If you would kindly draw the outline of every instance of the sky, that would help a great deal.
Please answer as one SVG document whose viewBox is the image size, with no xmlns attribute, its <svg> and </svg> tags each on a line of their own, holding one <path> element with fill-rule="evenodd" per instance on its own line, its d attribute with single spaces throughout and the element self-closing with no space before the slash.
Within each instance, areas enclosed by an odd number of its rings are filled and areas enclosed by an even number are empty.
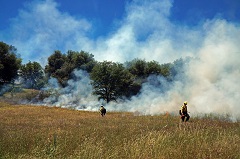
<svg viewBox="0 0 240 159">
<path fill-rule="evenodd" d="M 207 30 L 203 27 L 214 21 L 219 20 L 239 26 L 240 16 L 240 1 L 236 0 L 186 0 L 182 1 L 172 0 L 78 0 L 1 0 L 0 21 L 0 40 L 8 44 L 16 47 L 24 63 L 31 61 L 36 61 L 45 66 L 47 59 L 55 50 L 59 50 L 65 53 L 69 50 L 80 51 L 82 50 L 93 54 L 96 60 L 102 61 L 107 60 L 123 62 L 138 58 L 149 60 L 155 60 L 161 63 L 170 62 L 178 58 L 194 55 L 197 50 L 201 45 Z M 191 40 L 191 44 L 187 43 Z"/>
</svg>

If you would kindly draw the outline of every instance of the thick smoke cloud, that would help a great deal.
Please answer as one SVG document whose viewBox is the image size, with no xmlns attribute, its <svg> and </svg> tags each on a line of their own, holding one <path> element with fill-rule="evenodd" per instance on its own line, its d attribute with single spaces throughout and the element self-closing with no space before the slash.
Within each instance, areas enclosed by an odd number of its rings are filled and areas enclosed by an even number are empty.
<svg viewBox="0 0 240 159">
<path fill-rule="evenodd" d="M 142 0 L 144 1 L 135 0 L 126 7 L 126 16 L 120 24 L 118 29 L 114 32 L 106 37 L 103 38 L 97 42 L 95 50 L 92 51 L 97 53 L 95 54 L 97 59 L 104 60 L 110 60 L 114 61 L 123 62 L 137 58 L 145 59 L 148 61 L 152 60 L 156 60 L 162 63 L 171 62 L 177 58 L 188 56 L 191 56 L 194 52 L 198 45 L 202 43 L 202 32 L 198 30 L 188 28 L 187 26 L 176 25 L 170 21 L 171 9 L 172 5 L 172 1 L 166 0 L 161 1 L 157 0 L 150 0 L 152 1 Z"/>
<path fill-rule="evenodd" d="M 74 79 L 68 81 L 68 86 L 64 88 L 61 88 L 58 84 L 57 80 L 55 79 L 50 79 L 49 83 L 49 87 L 45 89 L 48 90 L 52 90 L 52 95 L 44 100 L 43 103 L 50 106 L 51 105 L 66 108 L 80 109 L 89 110 L 96 110 L 99 102 L 98 103 L 97 97 L 92 95 L 92 88 L 90 84 L 90 80 L 88 74 L 85 72 L 80 70 L 76 70 L 73 72 L 74 78 Z"/>
<path fill-rule="evenodd" d="M 240 35 L 240 28 L 236 25 L 227 23 L 225 20 L 213 20 L 205 23 L 205 30 L 206 34 L 202 45 L 198 51 L 196 51 L 196 56 L 197 60 L 192 60 L 189 65 L 189 67 L 183 68 L 184 72 L 184 76 L 169 85 L 161 77 L 150 77 L 155 79 L 149 79 L 149 82 L 145 83 L 140 95 L 121 105 L 122 108 L 134 111 L 139 111 L 148 114 L 152 114 L 168 112 L 176 112 L 184 100 L 189 100 L 189 109 L 194 115 L 208 113 L 221 114 L 225 115 L 227 114 L 231 116 L 233 120 L 239 119 L 240 113 L 238 100 L 240 96 L 240 86 L 237 81 L 240 77 L 240 63 L 238 59 L 240 59 L 239 45 L 240 37 L 235 35 Z M 151 81 L 155 81 L 153 85 Z M 155 86 L 157 82 L 159 85 Z"/>
<path fill-rule="evenodd" d="M 174 3 L 170 0 L 135 0 L 128 4 L 127 3 L 125 16 L 114 28 L 109 34 L 95 39 L 88 38 L 87 34 L 93 27 L 90 21 L 86 19 L 77 19 L 66 13 L 62 13 L 57 9 L 58 4 L 52 0 L 47 0 L 30 4 L 26 9 L 20 11 L 18 16 L 13 22 L 13 27 L 10 29 L 18 36 L 12 40 L 5 41 L 17 47 L 23 58 L 34 60 L 42 57 L 49 56 L 53 50 L 58 49 L 64 52 L 69 49 L 74 50 L 81 50 L 88 51 L 93 54 L 98 61 L 107 60 L 119 62 L 123 62 L 138 58 L 144 59 L 147 61 L 154 60 L 160 63 L 172 62 L 177 59 L 189 56 L 197 59 L 190 62 L 189 67 L 183 68 L 184 76 L 171 83 L 166 82 L 162 77 L 153 76 L 148 78 L 148 82 L 144 83 L 141 93 L 128 100 L 123 101 L 119 103 L 111 103 L 106 106 L 108 110 L 120 110 L 137 111 L 144 114 L 157 114 L 167 112 L 177 112 L 182 103 L 187 100 L 189 104 L 189 111 L 194 115 L 202 113 L 210 113 L 231 114 L 233 119 L 239 118 L 240 112 L 238 101 L 240 97 L 240 85 L 237 83 L 240 78 L 240 47 L 239 43 L 240 39 L 240 30 L 239 23 L 230 22 L 223 19 L 216 18 L 203 21 L 196 26 L 189 26 L 171 21 L 171 10 Z M 100 104 L 95 97 L 91 95 L 91 87 L 86 83 L 91 82 L 86 75 L 82 76 L 82 72 L 75 72 L 78 80 L 69 81 L 69 87 L 59 91 L 62 93 L 58 98 L 53 97 L 46 100 L 45 102 L 65 107 L 74 107 L 78 109 L 85 108 L 89 110 L 96 110 Z M 40 54 L 40 57 L 33 56 L 36 53 Z"/>
<path fill-rule="evenodd" d="M 240 46 L 238 45 L 240 37 L 235 35 L 240 35 L 240 29 L 238 25 L 230 24 L 223 20 L 217 20 L 213 21 L 210 21 L 205 24 L 207 31 L 206 37 L 204 41 L 203 47 L 199 51 L 199 55 L 200 61 L 196 63 L 195 62 L 187 73 L 191 75 L 190 82 L 191 82 L 190 89 L 190 99 L 194 104 L 195 108 L 198 112 L 202 112 L 207 113 L 207 112 L 228 113 L 234 115 L 235 117 L 240 116 L 239 105 L 238 100 L 240 96 L 240 86 L 237 82 L 240 76 L 240 63 L 238 59 L 240 58 Z"/>
</svg>

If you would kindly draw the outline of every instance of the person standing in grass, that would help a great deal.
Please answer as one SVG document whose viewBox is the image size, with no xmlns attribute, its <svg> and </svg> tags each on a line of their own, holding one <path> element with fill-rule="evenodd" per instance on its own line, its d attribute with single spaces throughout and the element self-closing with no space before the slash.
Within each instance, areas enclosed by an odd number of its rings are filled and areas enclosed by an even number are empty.
<svg viewBox="0 0 240 159">
<path fill-rule="evenodd" d="M 189 121 L 190 117 L 187 110 L 187 101 L 185 101 L 181 107 L 180 111 L 179 109 L 179 113 L 181 116 L 182 122 L 187 121 L 185 122 Z M 186 121 L 185 119 L 186 117 Z"/>
<path fill-rule="evenodd" d="M 106 112 L 106 110 L 102 104 L 99 110 L 102 117 L 105 116 Z"/>
</svg>

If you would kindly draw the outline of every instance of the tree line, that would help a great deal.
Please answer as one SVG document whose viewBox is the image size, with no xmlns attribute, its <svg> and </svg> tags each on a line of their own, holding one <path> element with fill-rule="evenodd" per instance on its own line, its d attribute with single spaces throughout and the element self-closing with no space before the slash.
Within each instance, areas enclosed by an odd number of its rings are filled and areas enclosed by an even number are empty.
<svg viewBox="0 0 240 159">
<path fill-rule="evenodd" d="M 74 78 L 73 70 L 78 69 L 86 71 L 89 75 L 93 89 L 93 94 L 97 95 L 101 99 L 105 100 L 107 103 L 111 101 L 117 101 L 117 99 L 130 97 L 139 93 L 142 85 L 150 75 L 155 75 L 164 77 L 167 81 L 171 82 L 181 72 L 181 68 L 186 64 L 186 60 L 179 59 L 171 63 L 160 64 L 156 61 L 150 61 L 148 62 L 143 59 L 136 59 L 123 63 L 108 61 L 99 62 L 94 59 L 94 55 L 84 51 L 74 51 L 70 50 L 64 53 L 58 50 L 54 51 L 48 58 L 48 62 L 44 69 L 38 62 L 29 61 L 27 64 L 22 64 L 22 60 L 17 54 L 17 49 L 13 46 L 7 44 L 3 42 L 0 42 L 0 88 L 7 84 L 14 84 L 17 79 L 23 88 L 37 89 L 40 90 L 46 86 L 48 79 L 52 77 L 57 79 L 58 82 L 61 87 L 67 87 L 67 81 Z"/>
</svg>

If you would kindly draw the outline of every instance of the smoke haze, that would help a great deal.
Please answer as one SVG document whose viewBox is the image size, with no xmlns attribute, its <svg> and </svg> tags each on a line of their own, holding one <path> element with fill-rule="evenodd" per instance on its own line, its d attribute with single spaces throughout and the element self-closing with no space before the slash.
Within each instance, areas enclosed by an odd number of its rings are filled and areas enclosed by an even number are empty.
<svg viewBox="0 0 240 159">
<path fill-rule="evenodd" d="M 93 27 L 89 20 L 82 18 L 75 18 L 68 14 L 60 12 L 57 7 L 57 2 L 50 0 L 40 2 L 36 1 L 32 3 L 26 8 L 20 11 L 19 15 L 13 21 L 13 27 L 9 30 L 16 33 L 17 37 L 13 40 L 7 39 L 6 42 L 16 46 L 24 58 L 37 61 L 48 57 L 56 48 L 65 52 L 69 49 L 74 50 L 83 50 L 92 53 L 97 61 L 109 60 L 117 62 L 123 62 L 138 58 L 148 61 L 154 60 L 160 63 L 172 62 L 177 59 L 187 57 L 193 57 L 197 59 L 190 62 L 188 68 L 182 68 L 184 71 L 184 76 L 171 83 L 166 82 L 162 77 L 156 76 L 149 77 L 148 82 L 145 82 L 140 93 L 129 100 L 122 101 L 119 103 L 110 103 L 106 106 L 107 110 L 119 110 L 136 111 L 146 114 L 157 114 L 167 112 L 177 112 L 180 107 L 185 100 L 189 103 L 189 111 L 194 115 L 201 113 L 208 113 L 231 114 L 233 119 L 239 118 L 240 114 L 240 106 L 238 102 L 240 98 L 240 85 L 238 81 L 240 78 L 240 47 L 239 43 L 240 39 L 240 27 L 239 23 L 228 22 L 227 20 L 216 17 L 212 19 L 207 19 L 194 26 L 189 26 L 171 21 L 171 10 L 174 3 L 170 0 L 135 0 L 128 4 L 127 3 L 125 17 L 117 23 L 112 32 L 107 35 L 93 39 L 89 38 L 87 35 Z M 75 71 L 76 79 L 69 81 L 69 86 L 60 91 L 61 95 L 58 97 L 53 97 L 46 99 L 45 103 L 50 103 L 64 107 L 73 107 L 79 109 L 96 110 L 101 103 L 97 101 L 97 97 L 90 95 L 92 90 L 88 76 L 81 71 Z M 36 57 L 36 54 L 41 55 Z"/>
<path fill-rule="evenodd" d="M 68 81 L 68 86 L 64 88 L 59 87 L 56 79 L 50 79 L 48 88 L 45 89 L 49 90 L 53 90 L 53 94 L 48 98 L 47 98 L 42 102 L 48 105 L 52 105 L 65 108 L 81 109 L 90 110 L 97 110 L 99 105 L 99 103 L 97 99 L 97 97 L 92 95 L 92 88 L 90 84 L 90 80 L 88 75 L 86 72 L 79 70 L 75 70 L 73 73 L 75 77 L 74 79 Z"/>
</svg>

